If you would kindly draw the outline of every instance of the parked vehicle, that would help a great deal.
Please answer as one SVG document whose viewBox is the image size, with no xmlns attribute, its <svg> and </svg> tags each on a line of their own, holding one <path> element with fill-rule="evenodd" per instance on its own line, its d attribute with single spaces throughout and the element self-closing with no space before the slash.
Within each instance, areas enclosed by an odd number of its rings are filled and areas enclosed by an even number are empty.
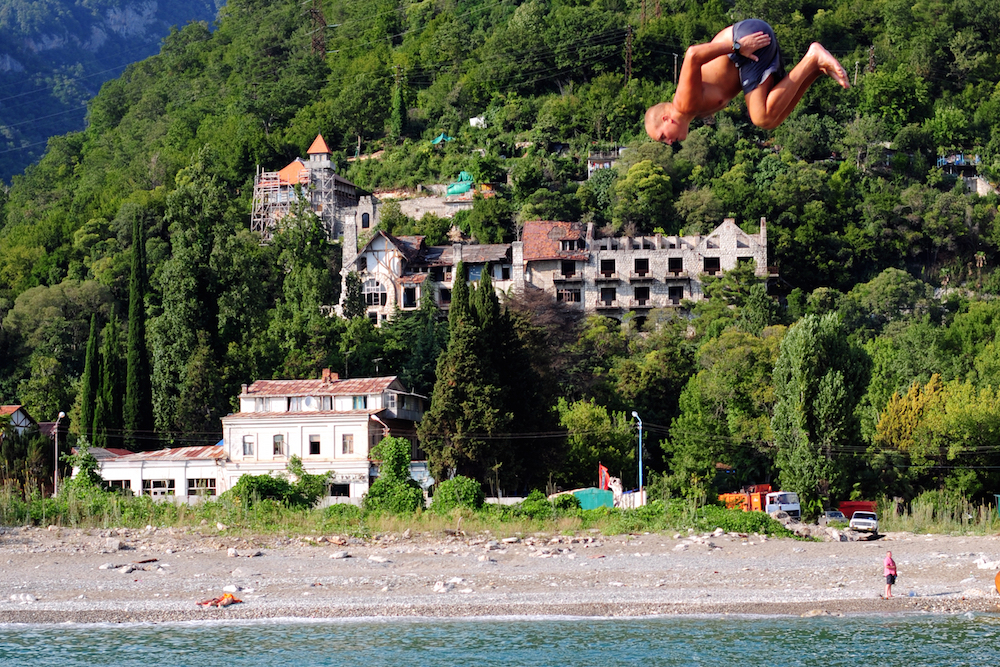
<svg viewBox="0 0 1000 667">
<path fill-rule="evenodd" d="M 783 511 L 796 520 L 800 518 L 801 511 L 798 497 L 796 493 L 783 491 L 772 491 L 770 484 L 761 484 L 748 487 L 738 492 L 719 495 L 719 500 L 725 504 L 727 508 L 748 511 L 763 511 L 768 513 Z"/>
<path fill-rule="evenodd" d="M 825 525 L 836 522 L 843 523 L 848 523 L 848 518 L 839 510 L 827 510 L 820 518 L 820 524 Z"/>
<path fill-rule="evenodd" d="M 858 511 L 853 514 L 849 523 L 849 528 L 861 532 L 868 532 L 875 536 L 878 532 L 878 522 L 876 512 Z"/>
<path fill-rule="evenodd" d="M 843 513 L 844 517 L 852 517 L 855 512 L 859 511 L 863 511 L 872 513 L 876 513 L 876 505 L 875 501 L 853 500 L 855 501 L 844 501 L 839 503 L 836 509 Z"/>
</svg>

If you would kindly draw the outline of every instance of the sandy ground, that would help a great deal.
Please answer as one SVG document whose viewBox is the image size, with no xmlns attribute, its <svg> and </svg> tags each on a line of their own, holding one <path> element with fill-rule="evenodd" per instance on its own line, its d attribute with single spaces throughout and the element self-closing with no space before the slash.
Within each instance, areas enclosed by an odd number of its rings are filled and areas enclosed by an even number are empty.
<svg viewBox="0 0 1000 667">
<path fill-rule="evenodd" d="M 606 536 L 591 531 L 572 536 L 535 535 L 501 540 L 488 535 L 390 535 L 365 542 L 337 535 L 318 538 L 239 537 L 204 525 L 201 529 L 83 530 L 46 528 L 0 528 L 0 623 L 111 622 L 157 622 L 206 618 L 227 619 L 420 616 L 433 617 L 536 615 L 623 616 L 666 614 L 834 614 L 896 612 L 1000 612 L 1000 598 L 994 586 L 995 563 L 984 569 L 976 561 L 1000 561 L 1000 537 L 952 537 L 896 533 L 871 542 L 810 542 L 733 534 L 654 534 Z M 899 578 L 892 600 L 883 600 L 882 559 L 890 548 L 898 564 Z M 196 603 L 223 595 L 227 589 L 243 602 L 223 608 L 202 608 Z"/>
</svg>

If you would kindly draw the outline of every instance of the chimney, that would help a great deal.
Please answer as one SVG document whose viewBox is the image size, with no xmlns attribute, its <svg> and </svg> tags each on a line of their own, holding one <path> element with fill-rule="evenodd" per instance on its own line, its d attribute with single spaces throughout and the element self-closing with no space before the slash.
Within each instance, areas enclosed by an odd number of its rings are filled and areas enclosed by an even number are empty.
<svg viewBox="0 0 1000 667">
<path fill-rule="evenodd" d="M 245 395 L 247 394 L 248 385 L 246 384 L 242 384 L 241 387 L 241 393 Z"/>
<path fill-rule="evenodd" d="M 322 371 L 322 381 L 326 384 L 330 383 L 331 379 L 331 372 L 329 368 L 324 368 Z"/>
</svg>

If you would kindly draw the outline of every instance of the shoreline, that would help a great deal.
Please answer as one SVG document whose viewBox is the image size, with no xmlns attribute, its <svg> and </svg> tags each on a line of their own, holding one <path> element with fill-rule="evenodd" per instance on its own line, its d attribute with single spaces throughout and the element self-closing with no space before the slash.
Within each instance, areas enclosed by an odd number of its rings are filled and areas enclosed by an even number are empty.
<svg viewBox="0 0 1000 667">
<path fill-rule="evenodd" d="M 812 542 L 719 532 L 701 535 L 535 535 L 497 540 L 488 535 L 387 535 L 364 541 L 344 536 L 239 536 L 208 529 L 89 530 L 28 528 L 0 528 L 0 624 L 143 624 L 211 622 L 462 619 L 617 618 L 764 616 L 817 616 L 1000 613 L 1000 599 L 992 580 L 1000 566 L 1000 539 L 996 536 L 939 536 L 890 534 L 875 542 Z M 881 600 L 884 550 L 891 548 L 901 571 L 893 600 Z M 222 608 L 201 608 L 196 603 L 222 595 L 227 590 L 243 602 Z"/>
</svg>

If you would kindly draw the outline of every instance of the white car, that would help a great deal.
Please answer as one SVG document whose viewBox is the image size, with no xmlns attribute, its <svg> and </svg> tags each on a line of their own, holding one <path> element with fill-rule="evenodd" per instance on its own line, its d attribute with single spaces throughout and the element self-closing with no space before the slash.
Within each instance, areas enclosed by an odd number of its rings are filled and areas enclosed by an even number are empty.
<svg viewBox="0 0 1000 667">
<path fill-rule="evenodd" d="M 852 516 L 849 523 L 849 528 L 861 532 L 868 532 L 874 535 L 878 533 L 878 524 L 877 515 L 873 512 L 857 511 Z"/>
</svg>

